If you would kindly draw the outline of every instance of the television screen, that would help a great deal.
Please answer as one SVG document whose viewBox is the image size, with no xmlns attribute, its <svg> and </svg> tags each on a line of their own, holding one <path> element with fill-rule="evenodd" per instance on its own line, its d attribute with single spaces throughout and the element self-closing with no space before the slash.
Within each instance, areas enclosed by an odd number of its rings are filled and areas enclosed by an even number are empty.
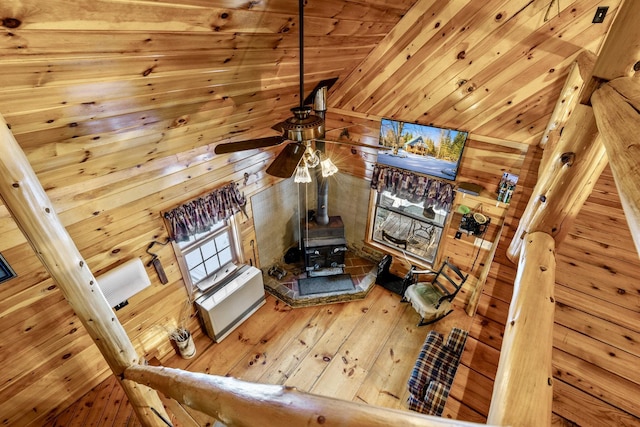
<svg viewBox="0 0 640 427">
<path fill-rule="evenodd" d="M 449 180 L 455 180 L 463 150 L 468 134 L 467 132 L 424 125 L 402 122 L 382 118 L 379 144 L 392 149 L 378 154 L 378 163 L 409 170 L 436 177 Z"/>
</svg>

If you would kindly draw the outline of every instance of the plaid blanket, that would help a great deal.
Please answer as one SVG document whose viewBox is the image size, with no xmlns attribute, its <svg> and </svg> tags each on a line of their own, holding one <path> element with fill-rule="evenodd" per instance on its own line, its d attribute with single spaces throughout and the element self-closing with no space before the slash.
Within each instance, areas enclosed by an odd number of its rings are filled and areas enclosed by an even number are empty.
<svg viewBox="0 0 640 427">
<path fill-rule="evenodd" d="M 453 328 L 444 344 L 442 335 L 435 331 L 430 331 L 425 340 L 408 381 L 408 389 L 410 393 L 408 403 L 409 409 L 431 415 L 441 415 L 445 405 L 450 389 L 468 333 L 458 328 Z"/>
</svg>

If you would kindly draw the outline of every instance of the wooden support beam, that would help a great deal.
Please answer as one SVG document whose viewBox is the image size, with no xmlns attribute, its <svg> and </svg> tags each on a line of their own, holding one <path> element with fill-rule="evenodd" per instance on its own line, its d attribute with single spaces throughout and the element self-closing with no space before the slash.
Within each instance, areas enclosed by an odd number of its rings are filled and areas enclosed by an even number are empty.
<svg viewBox="0 0 640 427">
<path fill-rule="evenodd" d="M 607 154 L 628 224 L 637 250 L 640 255 L 640 115 L 637 109 L 640 102 L 640 83 L 634 78 L 620 78 L 600 87 L 592 96 L 592 102 L 597 122 Z"/>
<path fill-rule="evenodd" d="M 584 86 L 585 81 L 589 81 L 597 56 L 589 51 L 583 51 L 577 56 L 570 69 L 559 97 L 556 102 L 555 106 L 546 129 L 538 145 L 544 150 L 542 159 L 539 169 L 539 175 L 542 175 L 548 164 L 550 156 L 558 142 L 569 119 L 576 106 L 580 100 L 580 94 Z"/>
<path fill-rule="evenodd" d="M 356 427 L 384 427 L 392 425 L 423 427 L 464 427 L 479 426 L 479 424 L 423 415 L 417 413 L 390 409 L 301 392 L 292 387 L 250 383 L 233 378 L 190 372 L 164 367 L 133 365 L 125 370 L 125 378 L 149 386 L 190 407 L 213 417 L 230 426 L 260 426 L 269 427 L 321 425 L 325 427 L 343 426 Z"/>
<path fill-rule="evenodd" d="M 579 94 L 585 81 L 589 79 L 597 57 L 591 51 L 583 51 L 577 57 L 571 66 L 563 87 L 558 98 L 546 129 L 540 141 L 539 146 L 544 149 L 548 147 L 553 148 L 558 140 L 566 123 L 574 108 L 578 104 L 579 98 Z"/>
<path fill-rule="evenodd" d="M 553 293 L 555 282 L 555 241 L 548 233 L 536 232 L 527 236 L 518 265 L 518 271 L 514 285 L 514 291 L 509 310 L 491 402 L 487 423 L 496 425 L 513 426 L 550 426 L 553 394 L 552 387 L 552 363 L 553 331 L 555 302 Z"/>
<path fill-rule="evenodd" d="M 640 61 L 640 25 L 638 25 L 638 18 L 640 15 L 640 2 L 632 0 L 625 0 L 617 12 L 613 23 L 604 43 L 595 66 L 592 73 L 594 77 L 604 81 L 610 81 L 620 77 L 632 77 L 638 69 L 638 61 Z"/>
<path fill-rule="evenodd" d="M 640 70 L 640 27 L 637 22 L 640 12 L 640 2 L 633 0 L 626 0 L 619 8 L 600 52 L 592 73 L 592 77 L 585 83 L 585 88 L 581 94 L 581 103 L 588 104 L 592 95 L 602 82 L 606 82 L 622 77 L 630 77 Z"/>
<path fill-rule="evenodd" d="M 115 374 L 120 377 L 128 366 L 139 363 L 139 358 L 125 331 L 98 286 L 95 278 L 66 230 L 60 221 L 51 202 L 44 190 L 24 153 L 11 132 L 4 118 L 0 115 L 0 187 L 0 196 L 11 215 L 73 309 Z M 128 381 L 120 381 L 142 425 L 157 427 L 167 427 L 149 408 L 153 408 L 167 418 L 163 405 L 155 391 Z"/>
<path fill-rule="evenodd" d="M 607 162 L 604 147 L 598 137 L 598 131 L 591 107 L 578 104 L 568 122 L 561 137 L 551 155 L 544 171 L 540 174 L 532 195 L 518 224 L 518 228 L 506 254 L 513 262 L 517 262 L 520 250 L 527 233 L 542 231 L 554 237 L 558 246 L 565 238 L 574 219 L 592 190 Z"/>
</svg>

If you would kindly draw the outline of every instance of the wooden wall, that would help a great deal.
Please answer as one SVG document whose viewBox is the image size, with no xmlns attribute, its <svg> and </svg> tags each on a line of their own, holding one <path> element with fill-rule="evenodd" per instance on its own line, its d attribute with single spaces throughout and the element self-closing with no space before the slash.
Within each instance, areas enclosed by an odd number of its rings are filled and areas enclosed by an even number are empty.
<svg viewBox="0 0 640 427">
<path fill-rule="evenodd" d="M 607 168 L 578 217 L 567 240 L 557 249 L 556 310 L 553 357 L 554 373 L 553 424 L 560 425 L 600 426 L 605 425 L 640 425 L 640 415 L 637 409 L 640 384 L 635 376 L 638 357 L 640 306 L 638 302 L 638 273 L 640 266 L 609 168 Z M 472 421 L 486 422 L 504 329 L 516 274 L 516 266 L 507 259 L 506 252 L 537 179 L 542 150 L 504 141 L 480 142 L 472 134 L 461 163 L 459 180 L 481 183 L 488 191 L 478 197 L 457 195 L 456 202 L 475 208 L 479 202 L 493 221 L 485 239 L 493 240 L 501 223 L 505 226 L 470 332 L 470 336 L 444 416 Z M 461 239 L 454 239 L 460 214 L 454 213 L 443 243 L 442 255 L 446 256 L 477 277 L 484 263 L 487 250 L 478 251 L 474 237 L 463 235 Z M 351 140 L 370 143 L 377 140 L 378 120 L 340 111 L 340 118 L 334 118 L 333 110 L 328 122 L 348 127 Z M 516 193 L 509 205 L 497 204 L 492 190 L 499 180 L 503 171 L 520 175 Z M 363 176 L 369 176 L 372 168 L 367 148 L 355 153 L 346 148 L 333 148 L 343 151 L 342 158 L 349 158 Z M 471 289 L 465 288 L 458 303 L 463 307 Z M 394 263 L 397 274 L 406 272 L 406 264 Z"/>
<path fill-rule="evenodd" d="M 610 169 L 606 167 L 595 188 L 577 217 L 567 239 L 557 250 L 556 299 L 553 360 L 554 372 L 554 414 L 581 425 L 589 425 L 596 419 L 602 425 L 640 425 L 640 371 L 640 299 L 640 265 Z"/>
<path fill-rule="evenodd" d="M 19 277 L 0 285 L 0 320 L 3 363 L 0 412 L 8 424 L 39 420 L 48 413 L 65 407 L 109 374 L 106 364 L 68 305 L 3 207 L 0 222 L 4 235 L 0 250 L 17 273 Z M 145 251 L 151 241 L 165 241 L 168 235 L 159 213 L 231 179 L 242 181 L 240 172 L 234 173 L 234 163 L 215 161 L 205 157 L 200 163 L 190 158 L 182 163 L 176 158 L 148 162 L 138 167 L 122 169 L 106 176 L 85 177 L 63 176 L 61 181 L 69 184 L 63 191 L 49 190 L 59 215 L 95 275 L 134 257 L 140 257 L 145 264 L 152 259 Z M 153 267 L 146 268 L 153 285 L 129 300 L 129 305 L 118 311 L 117 315 L 139 352 L 147 357 L 160 357 L 172 350 L 166 331 L 178 322 L 186 295 L 175 255 L 170 245 L 163 247 L 157 245 L 151 250 L 158 254 L 169 280 L 169 284 L 161 285 Z M 252 220 L 238 215 L 247 261 L 252 255 L 249 243 L 254 238 Z M 268 178 L 240 188 L 249 195 L 270 184 Z M 171 164 L 175 174 L 166 174 L 166 164 Z M 92 161 L 83 167 L 93 168 Z M 110 168 L 117 169 L 117 164 L 113 163 Z"/>
</svg>

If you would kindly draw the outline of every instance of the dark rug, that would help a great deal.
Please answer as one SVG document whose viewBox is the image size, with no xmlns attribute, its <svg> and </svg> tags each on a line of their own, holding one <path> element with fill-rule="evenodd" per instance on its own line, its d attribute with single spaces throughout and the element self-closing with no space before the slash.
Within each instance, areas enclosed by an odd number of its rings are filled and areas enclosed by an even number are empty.
<svg viewBox="0 0 640 427">
<path fill-rule="evenodd" d="M 323 276 L 298 279 L 298 289 L 301 296 L 307 295 L 355 290 L 354 284 L 351 278 L 350 274 L 337 274 L 339 275 Z"/>
</svg>

